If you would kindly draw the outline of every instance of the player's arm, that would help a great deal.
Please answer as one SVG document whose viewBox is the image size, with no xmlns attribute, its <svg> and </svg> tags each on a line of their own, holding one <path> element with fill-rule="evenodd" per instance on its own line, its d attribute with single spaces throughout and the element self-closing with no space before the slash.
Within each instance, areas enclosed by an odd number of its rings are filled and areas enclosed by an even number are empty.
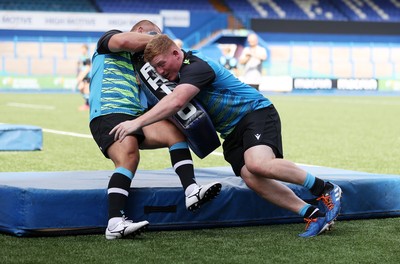
<svg viewBox="0 0 400 264">
<path fill-rule="evenodd" d="M 152 35 L 137 33 L 139 32 L 123 32 L 119 30 L 111 30 L 102 35 L 97 44 L 97 52 L 100 54 L 104 54 L 115 53 L 123 51 L 131 52 L 135 52 L 144 51 L 145 47 L 148 42 L 152 37 Z"/>
<path fill-rule="evenodd" d="M 162 99 L 150 110 L 136 119 L 129 121 L 123 122 L 118 125 L 111 130 L 110 133 L 111 134 L 115 133 L 114 138 L 121 141 L 128 135 L 139 129 L 143 127 L 167 118 L 172 116 L 185 106 L 190 100 L 194 98 L 196 94 L 200 91 L 196 86 L 189 84 L 180 84 L 169 94 Z"/>
<path fill-rule="evenodd" d="M 122 51 L 135 52 L 143 51 L 145 49 L 146 45 L 151 39 L 153 37 L 152 35 L 144 34 L 136 32 L 123 32 L 125 33 L 121 33 L 113 35 L 110 39 L 108 43 L 108 47 L 111 52 L 118 52 Z"/>
</svg>

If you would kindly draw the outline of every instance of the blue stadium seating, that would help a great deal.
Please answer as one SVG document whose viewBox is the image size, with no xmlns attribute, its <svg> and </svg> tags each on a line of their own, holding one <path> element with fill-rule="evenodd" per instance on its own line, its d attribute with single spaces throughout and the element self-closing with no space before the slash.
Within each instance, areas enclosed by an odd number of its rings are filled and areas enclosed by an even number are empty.
<svg viewBox="0 0 400 264">
<path fill-rule="evenodd" d="M 95 0 L 97 5 L 102 12 L 115 13 L 127 13 L 131 12 L 138 13 L 153 13 L 158 14 L 162 10 L 190 10 L 195 11 L 216 12 L 212 5 L 207 1 L 198 1 L 176 0 L 155 0 L 151 1 L 133 0 L 120 0 L 116 1 L 102 0 Z"/>
<path fill-rule="evenodd" d="M 278 1 L 244 0 L 230 0 L 224 2 L 230 11 L 247 26 L 250 18 L 287 19 L 315 20 L 354 21 L 383 21 L 396 22 L 400 21 L 400 2 L 392 0 L 366 1 L 367 0 L 339 0 L 307 1 L 283 0 Z M 82 12 L 128 13 L 152 13 L 157 14 L 162 10 L 186 10 L 202 12 L 207 12 L 217 14 L 218 12 L 209 0 L 190 1 L 186 0 L 155 0 L 151 1 L 133 0 L 71 0 L 67 1 L 57 0 L 2 0 L 0 3 L 0 10 L 41 11 Z"/>
<path fill-rule="evenodd" d="M 370 2 L 366 1 L 346 1 L 342 0 L 340 1 L 332 1 L 332 4 L 339 10 L 347 16 L 348 20 L 355 21 L 381 21 L 394 22 L 399 21 L 400 7 L 400 3 L 389 0 L 371 1 Z"/>
<path fill-rule="evenodd" d="M 280 0 L 263 1 L 259 0 L 231 0 L 218 3 L 221 5 L 225 4 L 228 9 L 228 13 L 221 13 L 211 1 L 205 0 L 192 1 L 188 0 L 154 0 L 150 1 L 136 0 L 71 0 L 67 1 L 57 0 L 0 0 L 0 10 L 82 12 L 127 13 L 144 13 L 159 14 L 161 10 L 190 10 L 190 27 L 169 27 L 164 25 L 164 30 L 169 36 L 183 39 L 186 43 L 186 47 L 203 49 L 208 54 L 219 54 L 219 46 L 199 46 L 200 42 L 204 43 L 206 38 L 214 39 L 221 29 L 228 28 L 228 15 L 231 14 L 242 21 L 246 28 L 251 18 L 260 18 L 290 20 L 318 20 L 396 22 L 400 21 L 400 2 L 392 0 L 314 0 L 310 1 Z M 288 34 L 265 32 L 258 32 L 261 39 L 267 42 L 270 49 L 270 60 L 264 64 L 268 74 L 275 75 L 284 74 L 302 76 L 316 75 L 332 77 L 336 77 L 341 75 L 339 70 L 348 69 L 346 74 L 350 74 L 354 77 L 365 77 L 396 78 L 400 73 L 399 57 L 398 55 L 400 38 L 394 35 L 372 38 L 368 35 L 361 35 L 356 38 L 352 35 L 311 34 Z M 71 53 L 66 50 L 73 50 L 74 42 L 82 42 L 94 44 L 98 37 L 99 33 L 87 32 L 44 32 L 24 30 L 18 30 L 16 34 L 8 30 L 1 30 L 0 34 L 2 49 L 0 74 L 37 74 L 29 69 L 37 69 L 31 66 L 37 60 L 45 60 L 52 62 L 54 74 L 60 74 L 58 60 L 71 59 Z M 359 73 L 360 61 L 353 59 L 339 63 L 333 62 L 331 55 L 320 53 L 320 45 L 329 50 L 342 44 L 346 46 L 346 50 L 359 49 L 370 50 L 371 55 L 384 53 L 386 59 L 374 59 L 382 57 L 378 55 L 363 65 L 368 66 L 365 71 Z M 61 42 L 61 46 L 65 47 L 59 58 L 52 54 L 37 53 L 38 48 L 29 49 L 30 42 L 38 42 L 39 47 L 44 46 L 48 42 Z M 303 59 L 299 62 L 294 60 L 291 51 L 303 46 L 298 41 L 308 41 L 309 50 L 318 50 L 318 59 Z M 29 52 L 25 54 L 19 54 L 25 44 L 27 44 Z M 22 70 L 14 73 L 13 68 Z M 355 42 L 361 44 L 352 46 Z"/>
<path fill-rule="evenodd" d="M 45 11 L 68 12 L 98 12 L 96 8 L 92 3 L 92 1 L 88 0 L 70 0 L 66 1 L 46 0 L 34 0 L 36 1 L 28 0 L 2 0 L 0 3 L 0 10 L 5 10 L 28 11 Z"/>
<path fill-rule="evenodd" d="M 358 1 L 335 0 L 313 1 L 297 1 L 291 0 L 269 1 L 259 1 L 255 0 L 251 1 L 234 0 L 226 1 L 227 5 L 232 11 L 244 24 L 248 24 L 249 20 L 253 18 L 284 19 L 309 20 L 322 20 L 345 21 L 387 21 L 396 22 L 400 20 L 400 3 L 391 0 L 369 1 L 362 0 Z"/>
</svg>

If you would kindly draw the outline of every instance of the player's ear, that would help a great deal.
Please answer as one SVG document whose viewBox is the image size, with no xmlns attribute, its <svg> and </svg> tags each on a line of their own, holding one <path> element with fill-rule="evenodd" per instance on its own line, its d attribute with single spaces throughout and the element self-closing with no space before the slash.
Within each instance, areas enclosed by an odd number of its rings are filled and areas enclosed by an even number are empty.
<svg viewBox="0 0 400 264">
<path fill-rule="evenodd" d="M 172 52 L 173 55 L 175 56 L 179 56 L 179 54 L 180 54 L 178 50 L 174 48 Z"/>
</svg>

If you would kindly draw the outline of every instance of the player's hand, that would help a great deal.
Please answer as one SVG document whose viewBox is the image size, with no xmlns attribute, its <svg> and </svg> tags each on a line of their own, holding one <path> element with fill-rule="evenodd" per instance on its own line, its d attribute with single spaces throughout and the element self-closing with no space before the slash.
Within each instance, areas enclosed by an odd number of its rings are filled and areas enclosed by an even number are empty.
<svg viewBox="0 0 400 264">
<path fill-rule="evenodd" d="M 137 126 L 136 127 L 134 120 L 130 120 L 132 121 L 126 121 L 119 124 L 112 129 L 109 134 L 111 135 L 114 134 L 114 140 L 117 141 L 119 140 L 121 142 L 127 136 L 141 128 Z"/>
</svg>

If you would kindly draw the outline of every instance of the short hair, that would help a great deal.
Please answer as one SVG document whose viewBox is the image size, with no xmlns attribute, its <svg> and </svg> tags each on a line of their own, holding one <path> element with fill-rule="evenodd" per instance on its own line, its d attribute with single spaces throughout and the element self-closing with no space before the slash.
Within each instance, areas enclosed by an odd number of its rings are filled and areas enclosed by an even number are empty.
<svg viewBox="0 0 400 264">
<path fill-rule="evenodd" d="M 172 46 L 173 47 L 179 48 L 178 47 L 175 42 L 166 35 L 165 34 L 161 34 L 155 36 L 150 40 L 146 46 L 144 53 L 144 60 L 147 62 L 151 61 L 153 58 L 161 54 L 166 54 Z"/>
<path fill-rule="evenodd" d="M 138 22 L 131 28 L 130 32 L 131 31 L 132 32 L 137 30 L 140 27 L 146 26 L 150 27 L 154 27 L 156 30 L 157 28 L 160 33 L 161 31 L 161 30 L 156 24 L 149 20 L 142 20 Z"/>
</svg>

